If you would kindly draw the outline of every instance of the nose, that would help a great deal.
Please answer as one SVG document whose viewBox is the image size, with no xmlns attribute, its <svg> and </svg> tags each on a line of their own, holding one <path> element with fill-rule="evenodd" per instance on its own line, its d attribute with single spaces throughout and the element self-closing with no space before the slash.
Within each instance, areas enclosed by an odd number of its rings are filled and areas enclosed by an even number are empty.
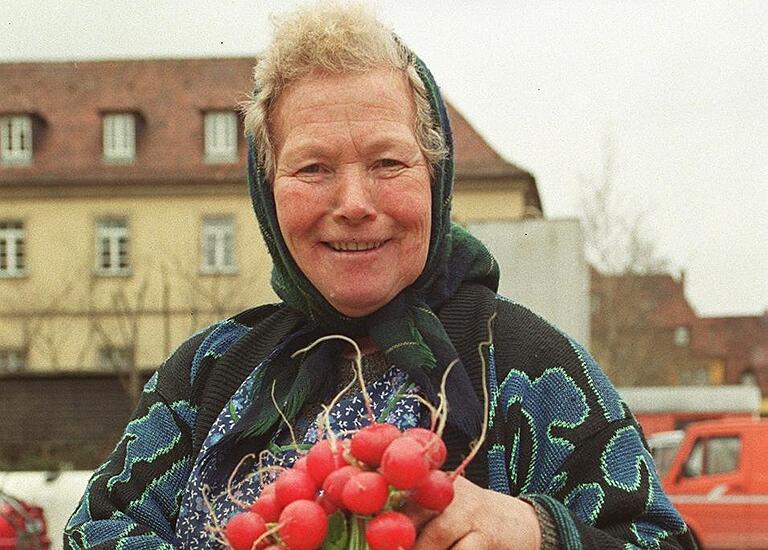
<svg viewBox="0 0 768 550">
<path fill-rule="evenodd" d="M 340 222 L 355 223 L 376 219 L 377 211 L 373 194 L 373 186 L 367 175 L 366 170 L 362 167 L 348 167 L 347 169 L 336 171 L 336 185 L 337 189 L 336 204 L 334 210 L 334 219 Z"/>
</svg>

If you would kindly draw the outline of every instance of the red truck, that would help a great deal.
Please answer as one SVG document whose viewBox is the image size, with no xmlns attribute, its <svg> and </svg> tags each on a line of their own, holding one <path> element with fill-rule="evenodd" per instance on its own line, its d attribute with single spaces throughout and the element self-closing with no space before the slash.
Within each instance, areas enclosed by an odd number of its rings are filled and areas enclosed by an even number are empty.
<svg viewBox="0 0 768 550">
<path fill-rule="evenodd" d="M 723 420 L 699 422 L 688 425 L 676 456 L 662 481 L 665 490 L 688 524 L 701 548 L 708 550 L 723 549 L 737 549 L 741 550 L 768 549 L 768 420 L 755 419 Z"/>
</svg>

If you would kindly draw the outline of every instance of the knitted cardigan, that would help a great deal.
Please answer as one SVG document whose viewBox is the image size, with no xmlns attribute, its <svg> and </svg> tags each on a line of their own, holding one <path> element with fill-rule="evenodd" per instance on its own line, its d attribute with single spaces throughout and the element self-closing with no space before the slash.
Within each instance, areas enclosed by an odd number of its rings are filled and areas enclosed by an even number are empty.
<svg viewBox="0 0 768 550">
<path fill-rule="evenodd" d="M 465 285 L 438 314 L 468 371 L 477 392 L 481 394 L 481 365 L 477 344 L 487 339 L 486 321 L 495 310 L 494 343 L 488 350 L 490 403 L 489 434 L 484 447 L 467 469 L 467 477 L 477 484 L 507 494 L 520 495 L 549 513 L 560 549 L 696 548 L 685 525 L 665 496 L 636 421 L 598 366 L 581 346 L 525 308 L 476 285 Z M 300 315 L 279 303 L 252 309 L 205 329 L 180 346 L 147 383 L 138 407 L 114 451 L 93 475 L 64 533 L 64 548 L 176 548 L 175 525 L 181 500 L 195 457 L 213 422 L 239 385 L 300 322 Z M 457 466 L 471 445 L 458 431 L 446 430 L 444 437 L 449 453 L 446 469 Z"/>
</svg>

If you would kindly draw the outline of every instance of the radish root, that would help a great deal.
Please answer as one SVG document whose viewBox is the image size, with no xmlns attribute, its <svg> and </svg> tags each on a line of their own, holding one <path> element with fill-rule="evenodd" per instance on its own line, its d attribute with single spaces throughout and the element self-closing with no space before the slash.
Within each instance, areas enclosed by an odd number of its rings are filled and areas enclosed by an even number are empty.
<svg viewBox="0 0 768 550">
<path fill-rule="evenodd" d="M 480 436 L 473 444 L 469 454 L 465 458 L 459 466 L 448 476 L 453 480 L 462 475 L 467 466 L 477 454 L 485 441 L 487 434 L 489 411 L 489 398 L 487 384 L 487 362 L 483 353 L 483 346 L 490 347 L 493 343 L 492 323 L 496 317 L 495 311 L 487 321 L 488 335 L 488 339 L 479 343 L 477 348 L 481 363 L 481 380 L 483 392 L 483 421 Z"/>
<path fill-rule="evenodd" d="M 362 370 L 362 353 L 358 344 L 352 339 L 347 336 L 336 334 L 320 337 L 306 347 L 296 351 L 292 354 L 292 358 L 302 353 L 307 352 L 322 342 L 334 339 L 339 339 L 348 343 L 355 349 L 355 357 L 354 362 L 356 378 L 359 382 L 366 409 L 370 422 L 374 424 L 375 420 L 372 408 L 372 402 L 366 388 Z M 347 391 L 346 387 L 342 394 Z"/>
</svg>

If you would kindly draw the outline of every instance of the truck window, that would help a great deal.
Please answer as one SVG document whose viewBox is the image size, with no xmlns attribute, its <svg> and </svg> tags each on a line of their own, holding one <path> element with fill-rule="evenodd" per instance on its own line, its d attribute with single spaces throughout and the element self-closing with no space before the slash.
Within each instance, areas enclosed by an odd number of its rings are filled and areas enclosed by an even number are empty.
<svg viewBox="0 0 768 550">
<path fill-rule="evenodd" d="M 705 439 L 697 439 L 683 467 L 683 476 L 688 477 L 697 477 L 703 475 L 721 474 L 737 470 L 740 451 L 740 438 L 736 436 L 718 436 Z"/>
<path fill-rule="evenodd" d="M 697 477 L 701 475 L 703 471 L 703 457 L 705 440 L 699 438 L 694 445 L 683 467 L 683 475 L 686 477 Z"/>
<path fill-rule="evenodd" d="M 740 438 L 735 436 L 728 436 L 724 437 L 713 437 L 708 440 L 706 456 L 706 474 L 715 474 L 731 472 L 737 469 L 740 451 Z"/>
</svg>

